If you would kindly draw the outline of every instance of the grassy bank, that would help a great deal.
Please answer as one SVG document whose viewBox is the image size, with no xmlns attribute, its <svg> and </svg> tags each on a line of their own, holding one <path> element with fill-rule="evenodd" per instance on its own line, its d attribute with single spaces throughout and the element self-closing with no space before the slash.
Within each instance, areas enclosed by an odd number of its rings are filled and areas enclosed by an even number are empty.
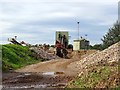
<svg viewBox="0 0 120 90">
<path fill-rule="evenodd" d="M 42 59 L 39 60 L 37 59 L 33 56 L 33 52 L 31 50 L 30 51 L 28 47 L 24 46 L 9 44 L 5 45 L 2 45 L 2 70 L 4 71 L 8 71 L 12 69 L 13 70 L 17 69 L 24 66 L 38 62 L 40 62 Z"/>
</svg>

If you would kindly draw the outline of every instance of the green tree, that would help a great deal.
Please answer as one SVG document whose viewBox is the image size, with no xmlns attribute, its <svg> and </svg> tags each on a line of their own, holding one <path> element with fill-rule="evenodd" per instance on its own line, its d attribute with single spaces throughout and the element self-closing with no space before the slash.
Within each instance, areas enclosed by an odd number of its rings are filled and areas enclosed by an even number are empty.
<svg viewBox="0 0 120 90">
<path fill-rule="evenodd" d="M 103 49 L 104 49 L 112 45 L 113 44 L 118 43 L 116 42 L 120 41 L 120 22 L 117 21 L 113 26 L 114 27 L 110 28 L 106 35 L 104 35 L 102 39 L 101 39 L 103 43 Z"/>
<path fill-rule="evenodd" d="M 92 46 L 92 49 L 101 50 L 103 49 L 102 44 L 94 44 L 96 45 Z"/>
</svg>

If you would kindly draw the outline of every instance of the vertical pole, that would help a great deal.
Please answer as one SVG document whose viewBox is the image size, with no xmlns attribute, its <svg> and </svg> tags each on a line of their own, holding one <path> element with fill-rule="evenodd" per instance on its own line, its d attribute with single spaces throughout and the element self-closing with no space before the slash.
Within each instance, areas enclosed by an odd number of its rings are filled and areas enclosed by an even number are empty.
<svg viewBox="0 0 120 90">
<path fill-rule="evenodd" d="M 15 40 L 17 40 L 17 36 L 15 36 Z"/>
<path fill-rule="evenodd" d="M 79 39 L 79 22 L 77 22 L 78 24 L 78 41 Z"/>
</svg>

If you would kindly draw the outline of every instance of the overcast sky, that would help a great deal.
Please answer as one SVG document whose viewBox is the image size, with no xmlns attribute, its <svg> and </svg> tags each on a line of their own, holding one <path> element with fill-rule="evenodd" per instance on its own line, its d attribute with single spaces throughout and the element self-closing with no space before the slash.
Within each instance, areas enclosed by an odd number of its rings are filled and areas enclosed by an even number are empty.
<svg viewBox="0 0 120 90">
<path fill-rule="evenodd" d="M 82 36 L 88 39 L 92 45 L 99 43 L 101 43 L 101 38 L 116 21 L 118 18 L 118 0 L 58 0 L 60 1 L 54 0 L 0 0 L 0 39 L 1 37 L 0 43 L 8 43 L 7 39 L 11 37 L 18 36 L 18 41 L 24 41 L 31 44 L 37 44 L 35 43 L 42 44 L 44 43 L 49 44 L 54 44 L 55 38 L 55 32 L 58 31 L 69 31 L 69 36 L 71 36 L 70 41 L 71 44 L 74 39 L 77 39 L 77 24 L 78 20 L 80 23 L 79 27 L 80 31 L 80 36 Z M 86 34 L 89 36 L 85 37 L 85 35 Z"/>
</svg>

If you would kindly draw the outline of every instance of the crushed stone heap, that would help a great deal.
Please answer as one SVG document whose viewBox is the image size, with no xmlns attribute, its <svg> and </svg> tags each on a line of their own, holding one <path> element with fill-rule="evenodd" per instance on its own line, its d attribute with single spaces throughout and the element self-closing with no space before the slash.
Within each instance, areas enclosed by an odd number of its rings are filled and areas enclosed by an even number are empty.
<svg viewBox="0 0 120 90">
<path fill-rule="evenodd" d="M 53 54 L 49 54 L 48 52 L 41 48 L 36 47 L 33 47 L 29 49 L 32 50 L 36 53 L 36 57 L 45 59 L 49 60 L 54 59 L 58 59 L 59 57 Z"/>
<path fill-rule="evenodd" d="M 90 66 L 99 65 L 109 63 L 109 64 L 114 62 L 118 63 L 118 62 L 120 59 L 120 42 L 119 42 L 115 44 L 102 51 L 99 51 L 90 55 L 88 55 L 88 56 L 84 58 L 79 61 L 77 61 L 71 64 L 70 67 L 74 67 L 75 65 L 75 69 L 78 69 L 79 67 L 79 71 L 80 70 L 84 69 Z"/>
</svg>

